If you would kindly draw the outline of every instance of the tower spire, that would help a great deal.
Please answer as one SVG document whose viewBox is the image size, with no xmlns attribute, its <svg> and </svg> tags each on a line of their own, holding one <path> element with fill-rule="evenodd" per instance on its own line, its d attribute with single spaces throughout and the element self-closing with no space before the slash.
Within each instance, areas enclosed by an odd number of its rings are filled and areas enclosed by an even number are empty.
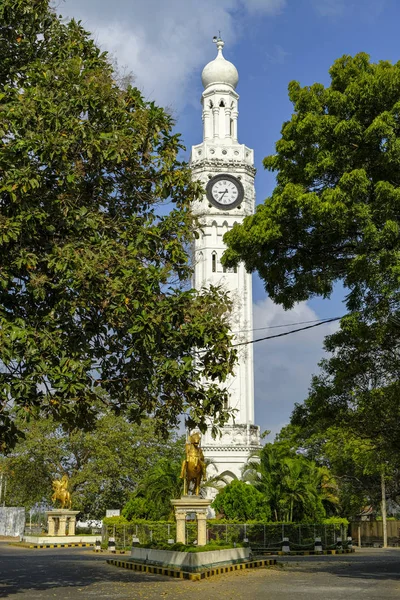
<svg viewBox="0 0 400 600">
<path fill-rule="evenodd" d="M 203 141 L 212 140 L 216 142 L 224 144 L 237 143 L 238 94 L 235 91 L 239 77 L 236 67 L 230 62 L 225 59 L 222 52 L 224 46 L 224 42 L 220 37 L 214 36 L 213 41 L 216 44 L 218 52 L 216 57 L 204 67 L 202 74 L 202 80 L 204 91 L 202 95 L 203 115 Z"/>
<path fill-rule="evenodd" d="M 216 40 L 215 42 L 217 47 L 218 52 L 218 56 L 223 57 L 222 51 L 225 44 L 224 43 L 220 36 L 220 32 L 219 31 L 219 36 Z"/>
</svg>

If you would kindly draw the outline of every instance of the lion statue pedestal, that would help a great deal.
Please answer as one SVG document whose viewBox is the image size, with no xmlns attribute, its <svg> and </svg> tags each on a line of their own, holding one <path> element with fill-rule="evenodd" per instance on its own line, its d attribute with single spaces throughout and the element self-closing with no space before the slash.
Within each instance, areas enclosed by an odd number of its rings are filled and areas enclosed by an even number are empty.
<svg viewBox="0 0 400 600">
<path fill-rule="evenodd" d="M 212 501 L 194 495 L 189 496 L 183 496 L 179 499 L 171 500 L 171 504 L 174 506 L 176 521 L 176 542 L 186 544 L 186 517 L 188 514 L 195 513 L 197 522 L 197 546 L 205 546 L 207 542 L 207 526 L 206 522 L 207 514 L 207 510 Z"/>
<path fill-rule="evenodd" d="M 47 512 L 48 528 L 48 536 L 75 536 L 76 520 L 76 515 L 80 512 L 64 509 L 54 509 Z"/>
</svg>

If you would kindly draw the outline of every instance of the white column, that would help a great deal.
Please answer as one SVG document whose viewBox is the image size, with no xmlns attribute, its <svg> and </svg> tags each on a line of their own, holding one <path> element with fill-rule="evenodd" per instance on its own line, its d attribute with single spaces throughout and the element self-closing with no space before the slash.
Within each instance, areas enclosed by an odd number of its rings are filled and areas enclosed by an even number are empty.
<svg viewBox="0 0 400 600">
<path fill-rule="evenodd" d="M 50 536 L 54 536 L 56 527 L 55 518 L 48 516 L 48 535 Z"/>
<path fill-rule="evenodd" d="M 238 113 L 239 112 L 235 111 L 232 113 L 233 121 L 233 140 L 237 141 L 237 125 Z"/>
<path fill-rule="evenodd" d="M 231 115 L 231 109 L 228 107 L 226 107 L 225 110 L 225 137 L 227 138 L 231 137 L 230 125 Z"/>
<path fill-rule="evenodd" d="M 185 534 L 185 529 L 186 511 L 181 511 L 177 510 L 175 511 L 176 521 L 176 542 L 179 543 L 185 544 L 186 543 Z"/>
<path fill-rule="evenodd" d="M 206 515 L 206 511 L 196 511 L 197 523 L 197 546 L 203 546 L 207 544 L 207 528 Z"/>
<path fill-rule="evenodd" d="M 204 139 L 208 139 L 212 138 L 212 129 L 211 124 L 210 111 L 208 110 L 204 110 L 203 113 L 203 131 Z"/>
<path fill-rule="evenodd" d="M 218 138 L 219 136 L 219 114 L 220 108 L 217 106 L 212 109 L 213 115 L 213 134 L 214 138 Z"/>
<path fill-rule="evenodd" d="M 66 528 L 67 520 L 67 516 L 60 516 L 59 519 L 59 526 L 58 535 L 61 536 L 65 536 L 66 534 Z"/>
<path fill-rule="evenodd" d="M 76 527 L 76 516 L 74 515 L 69 518 L 69 524 L 68 531 L 69 535 L 75 535 Z"/>
</svg>

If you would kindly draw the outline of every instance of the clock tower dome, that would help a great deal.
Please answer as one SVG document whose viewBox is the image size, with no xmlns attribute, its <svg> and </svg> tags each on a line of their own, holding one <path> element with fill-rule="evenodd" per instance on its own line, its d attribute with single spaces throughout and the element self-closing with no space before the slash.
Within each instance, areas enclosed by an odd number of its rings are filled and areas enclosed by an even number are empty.
<svg viewBox="0 0 400 600">
<path fill-rule="evenodd" d="M 238 142 L 237 128 L 239 96 L 235 90 L 239 79 L 236 67 L 224 58 L 222 51 L 224 43 L 219 37 L 216 41 L 218 53 L 216 58 L 205 66 L 202 75 L 203 91 L 202 96 L 203 142 L 192 147 L 190 162 L 194 178 L 202 183 L 206 191 L 204 197 L 195 203 L 194 210 L 201 223 L 201 231 L 194 245 L 194 286 L 197 290 L 210 285 L 222 286 L 228 291 L 233 302 L 231 325 L 235 343 L 247 341 L 252 338 L 252 278 L 241 263 L 234 269 L 223 268 L 220 261 L 225 248 L 222 236 L 237 223 L 241 223 L 246 215 L 254 214 L 255 194 L 254 182 L 255 174 L 253 150 Z M 210 428 L 203 437 L 202 446 L 205 457 L 212 460 L 212 466 L 208 470 L 211 476 L 217 474 L 212 472 L 213 468 L 228 481 L 241 478 L 241 470 L 251 452 L 260 448 L 260 428 L 254 424 L 254 376 L 252 343 L 238 347 L 238 360 L 235 371 L 226 384 L 229 390 L 229 408 L 234 410 L 233 419 L 221 430 L 221 436 L 213 439 Z"/>
</svg>

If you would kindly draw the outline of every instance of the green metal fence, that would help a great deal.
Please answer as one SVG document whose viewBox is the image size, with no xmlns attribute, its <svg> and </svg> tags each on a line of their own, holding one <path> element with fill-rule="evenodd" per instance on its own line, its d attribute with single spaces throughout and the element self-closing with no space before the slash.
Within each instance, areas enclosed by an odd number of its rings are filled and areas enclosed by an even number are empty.
<svg viewBox="0 0 400 600">
<path fill-rule="evenodd" d="M 246 543 L 272 551 L 281 549 L 283 538 L 289 538 L 290 550 L 314 550 L 315 538 L 321 538 L 321 542 L 324 549 L 335 548 L 339 537 L 345 545 L 347 538 L 347 531 L 345 527 L 339 525 L 309 524 L 234 524 L 230 523 L 222 524 L 211 522 L 207 524 L 207 542 L 216 541 L 230 543 Z M 176 523 L 155 523 L 145 524 L 103 525 L 102 535 L 103 543 L 108 543 L 109 537 L 114 538 L 117 548 L 128 547 L 132 545 L 132 538 L 138 539 L 140 544 L 147 544 L 152 542 L 164 544 L 176 539 Z M 186 544 L 192 544 L 196 542 L 197 532 L 197 523 L 189 520 L 186 524 Z"/>
</svg>

